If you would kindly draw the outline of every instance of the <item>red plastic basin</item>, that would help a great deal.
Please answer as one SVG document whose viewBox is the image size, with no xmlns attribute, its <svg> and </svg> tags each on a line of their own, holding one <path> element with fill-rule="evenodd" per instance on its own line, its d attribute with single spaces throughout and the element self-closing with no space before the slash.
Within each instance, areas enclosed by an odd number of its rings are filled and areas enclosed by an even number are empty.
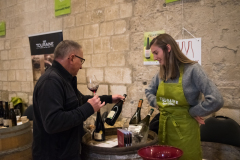
<svg viewBox="0 0 240 160">
<path fill-rule="evenodd" d="M 145 160 L 177 160 L 182 156 L 183 152 L 182 150 L 175 147 L 170 146 L 158 145 L 153 145 L 155 146 L 150 146 L 142 148 L 138 150 L 138 155 L 142 157 Z"/>
</svg>

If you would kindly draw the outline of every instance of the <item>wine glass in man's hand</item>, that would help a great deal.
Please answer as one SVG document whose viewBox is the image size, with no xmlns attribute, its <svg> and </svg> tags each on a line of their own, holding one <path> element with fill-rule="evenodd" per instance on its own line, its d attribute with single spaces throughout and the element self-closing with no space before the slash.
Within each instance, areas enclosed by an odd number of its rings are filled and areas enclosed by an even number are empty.
<svg viewBox="0 0 240 160">
<path fill-rule="evenodd" d="M 87 76 L 87 85 L 88 89 L 94 93 L 95 96 L 97 90 L 99 86 L 99 83 L 96 78 L 95 75 L 90 75 L 92 76 Z"/>
</svg>

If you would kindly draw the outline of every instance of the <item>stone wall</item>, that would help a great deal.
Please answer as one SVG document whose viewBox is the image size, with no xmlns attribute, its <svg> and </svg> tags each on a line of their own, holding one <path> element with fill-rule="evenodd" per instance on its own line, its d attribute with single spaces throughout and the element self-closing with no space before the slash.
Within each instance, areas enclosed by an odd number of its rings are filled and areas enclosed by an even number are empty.
<svg viewBox="0 0 240 160">
<path fill-rule="evenodd" d="M 90 74 L 95 74 L 101 83 L 98 92 L 99 95 L 106 94 L 122 94 L 127 93 L 128 97 L 123 109 L 122 117 L 130 117 L 135 112 L 139 98 L 144 99 L 142 110 L 142 117 L 145 117 L 150 107 L 145 96 L 144 91 L 154 74 L 159 71 L 159 66 L 143 66 L 143 33 L 151 31 L 164 30 L 176 39 L 192 38 L 192 36 L 185 31 L 181 32 L 183 26 L 195 36 L 202 38 L 202 66 L 210 78 L 215 82 L 223 96 L 225 101 L 224 108 L 215 114 L 227 115 L 240 123 L 240 48 L 240 20 L 239 16 L 240 8 L 240 0 L 185 0 L 164 5 L 164 0 L 72 0 L 71 14 L 57 17 L 54 16 L 54 0 L 0 0 L 0 21 L 6 21 L 7 35 L 0 38 L 0 99 L 5 101 L 9 100 L 14 96 L 18 96 L 22 98 L 27 105 L 32 104 L 33 80 L 30 48 L 29 46 L 28 35 L 59 30 L 63 30 L 64 39 L 70 39 L 79 42 L 83 47 L 85 62 L 82 69 L 78 74 L 78 87 L 81 92 L 85 94 L 91 94 L 86 85 L 86 76 Z M 111 105 L 108 105 L 103 111 L 111 109 Z"/>
</svg>

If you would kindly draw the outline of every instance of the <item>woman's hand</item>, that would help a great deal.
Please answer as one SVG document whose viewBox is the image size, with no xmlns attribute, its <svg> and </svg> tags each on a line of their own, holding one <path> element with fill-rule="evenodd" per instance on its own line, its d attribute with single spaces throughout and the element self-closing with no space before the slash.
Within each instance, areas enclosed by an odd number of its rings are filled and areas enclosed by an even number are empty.
<svg viewBox="0 0 240 160">
<path fill-rule="evenodd" d="M 112 95 L 112 103 L 116 103 L 120 100 L 123 100 L 125 97 L 121 95 Z"/>
<path fill-rule="evenodd" d="M 197 116 L 195 117 L 194 117 L 196 121 L 200 124 L 205 124 L 204 119 L 201 117 Z"/>
</svg>

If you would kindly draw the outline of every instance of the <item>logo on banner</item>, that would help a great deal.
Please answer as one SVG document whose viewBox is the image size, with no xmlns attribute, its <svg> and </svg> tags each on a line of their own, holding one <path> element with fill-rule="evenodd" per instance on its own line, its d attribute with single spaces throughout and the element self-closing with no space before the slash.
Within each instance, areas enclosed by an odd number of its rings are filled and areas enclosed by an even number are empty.
<svg viewBox="0 0 240 160">
<path fill-rule="evenodd" d="M 44 39 L 42 44 L 40 43 L 36 44 L 36 49 L 41 49 L 54 47 L 54 42 L 48 42 L 45 40 Z"/>
<path fill-rule="evenodd" d="M 178 105 L 178 101 L 173 99 L 168 99 L 163 97 L 159 97 L 160 101 L 162 101 L 162 104 L 165 105 L 170 105 L 175 106 L 173 105 Z"/>
</svg>

